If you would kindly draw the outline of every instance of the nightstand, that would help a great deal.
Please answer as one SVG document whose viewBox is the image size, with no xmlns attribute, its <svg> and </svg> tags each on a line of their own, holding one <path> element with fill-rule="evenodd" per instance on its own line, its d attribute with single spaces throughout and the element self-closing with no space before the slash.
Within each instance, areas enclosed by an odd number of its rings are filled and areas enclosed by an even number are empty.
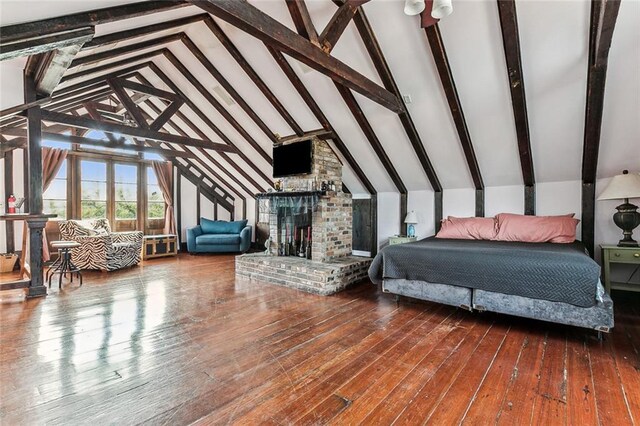
<svg viewBox="0 0 640 426">
<path fill-rule="evenodd" d="M 620 247 L 616 245 L 601 245 L 602 255 L 602 259 L 604 270 L 604 283 L 607 293 L 610 293 L 611 289 L 617 289 L 631 291 L 640 292 L 640 285 L 631 283 L 626 283 L 610 282 L 610 265 L 613 263 L 636 264 L 640 264 L 640 247 Z"/>
<path fill-rule="evenodd" d="M 406 243 L 413 242 L 417 241 L 417 237 L 399 236 L 394 236 L 389 238 L 389 245 L 403 244 Z"/>
</svg>

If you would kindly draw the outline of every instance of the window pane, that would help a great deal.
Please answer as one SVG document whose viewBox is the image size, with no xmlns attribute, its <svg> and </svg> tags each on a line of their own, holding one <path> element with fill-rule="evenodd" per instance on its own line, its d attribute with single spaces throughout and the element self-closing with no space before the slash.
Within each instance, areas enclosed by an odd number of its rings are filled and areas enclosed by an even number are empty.
<svg viewBox="0 0 640 426">
<path fill-rule="evenodd" d="M 133 183 L 133 184 L 137 183 L 137 166 L 132 165 L 115 164 L 115 182 L 118 183 Z"/>
<path fill-rule="evenodd" d="M 147 183 L 150 184 L 157 185 L 157 177 L 152 167 L 147 167 Z"/>
<path fill-rule="evenodd" d="M 106 182 L 84 181 L 83 179 L 82 186 L 82 195 L 81 193 L 82 200 L 95 200 L 106 201 Z"/>
<path fill-rule="evenodd" d="M 116 202 L 116 219 L 137 219 L 137 202 Z"/>
<path fill-rule="evenodd" d="M 55 200 L 43 199 L 43 212 L 46 214 L 56 214 L 59 219 L 67 219 L 67 205 L 66 200 Z"/>
<path fill-rule="evenodd" d="M 90 161 L 81 161 L 81 176 L 82 180 L 99 181 L 106 182 L 106 163 Z"/>
<path fill-rule="evenodd" d="M 148 218 L 151 219 L 159 219 L 164 218 L 165 206 L 164 202 L 160 203 L 156 202 L 150 202 L 148 205 Z"/>
<path fill-rule="evenodd" d="M 106 202 L 102 201 L 81 201 L 81 213 L 82 219 L 106 218 Z"/>
<path fill-rule="evenodd" d="M 54 179 L 54 180 L 43 194 L 43 199 L 49 199 L 66 200 L 66 189 L 67 183 L 66 179 Z"/>
<path fill-rule="evenodd" d="M 137 184 L 131 184 L 115 183 L 115 201 L 128 201 L 137 202 Z"/>
<path fill-rule="evenodd" d="M 161 191 L 159 186 L 157 185 L 148 185 L 148 200 L 151 201 L 160 201 L 164 202 L 164 199 Z"/>
</svg>

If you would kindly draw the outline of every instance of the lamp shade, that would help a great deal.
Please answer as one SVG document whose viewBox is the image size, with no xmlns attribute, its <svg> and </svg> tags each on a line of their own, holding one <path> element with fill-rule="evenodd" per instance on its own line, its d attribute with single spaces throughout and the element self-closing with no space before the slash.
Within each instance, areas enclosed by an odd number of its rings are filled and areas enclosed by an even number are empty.
<svg viewBox="0 0 640 426">
<path fill-rule="evenodd" d="M 426 6 L 425 4 L 425 0 L 405 0 L 404 14 L 411 16 L 420 14 L 424 10 Z"/>
<path fill-rule="evenodd" d="M 626 170 L 620 175 L 614 176 L 605 189 L 598 198 L 598 200 L 612 200 L 617 199 L 640 198 L 640 174 L 630 173 Z"/>
<path fill-rule="evenodd" d="M 416 224 L 418 223 L 417 216 L 415 212 L 416 211 L 410 211 L 406 216 L 404 222 L 404 223 L 411 224 Z"/>
<path fill-rule="evenodd" d="M 431 13 L 431 16 L 436 19 L 441 19 L 446 17 L 453 12 L 452 1 L 450 0 L 434 0 Z"/>
</svg>

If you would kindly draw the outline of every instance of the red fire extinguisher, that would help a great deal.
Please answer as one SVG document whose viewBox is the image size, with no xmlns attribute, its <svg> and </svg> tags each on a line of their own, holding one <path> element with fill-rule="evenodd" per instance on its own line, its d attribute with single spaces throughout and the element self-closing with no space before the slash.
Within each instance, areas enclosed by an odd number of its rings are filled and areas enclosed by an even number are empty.
<svg viewBox="0 0 640 426">
<path fill-rule="evenodd" d="M 8 199 L 8 213 L 11 214 L 16 213 L 15 202 L 16 204 L 16 199 L 14 195 L 12 193 Z"/>
</svg>

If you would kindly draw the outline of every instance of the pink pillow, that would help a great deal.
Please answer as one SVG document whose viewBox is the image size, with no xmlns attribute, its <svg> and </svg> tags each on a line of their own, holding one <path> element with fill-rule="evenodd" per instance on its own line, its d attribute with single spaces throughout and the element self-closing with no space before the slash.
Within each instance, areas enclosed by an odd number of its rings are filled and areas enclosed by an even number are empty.
<svg viewBox="0 0 640 426">
<path fill-rule="evenodd" d="M 538 243 L 540 242 L 563 243 L 571 243 L 575 241 L 576 237 L 576 227 L 580 221 L 574 218 L 574 214 L 570 214 L 559 216 L 530 216 L 505 213 L 501 213 L 496 216 L 498 232 L 495 240 L 502 241 L 512 241 Z"/>
<path fill-rule="evenodd" d="M 497 230 L 495 218 L 472 217 L 466 218 L 458 218 L 450 216 L 446 219 L 442 220 L 440 229 L 435 238 L 460 239 L 491 240 L 496 238 Z"/>
</svg>

